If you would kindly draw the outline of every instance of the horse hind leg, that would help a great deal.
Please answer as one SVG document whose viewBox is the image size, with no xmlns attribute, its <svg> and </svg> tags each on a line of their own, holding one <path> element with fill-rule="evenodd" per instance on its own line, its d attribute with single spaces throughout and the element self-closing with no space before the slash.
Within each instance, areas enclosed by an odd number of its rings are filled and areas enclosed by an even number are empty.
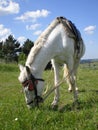
<svg viewBox="0 0 98 130">
<path fill-rule="evenodd" d="M 65 77 L 67 82 L 69 86 L 68 91 L 71 92 L 73 91 L 74 97 L 74 101 L 76 102 L 78 98 L 78 90 L 77 92 L 78 88 L 76 86 L 76 75 L 74 74 L 74 70 L 71 68 L 70 70 L 66 64 L 64 66 L 64 77 Z"/>
<path fill-rule="evenodd" d="M 69 72 L 67 65 L 65 63 L 64 68 L 64 78 L 66 79 L 67 83 L 69 86 L 68 91 L 71 92 L 72 92 L 72 86 L 70 81 Z"/>
<path fill-rule="evenodd" d="M 76 59 L 75 63 L 74 63 L 73 76 L 75 83 L 75 87 L 78 94 L 78 89 L 76 81 L 77 79 L 77 71 L 79 66 L 80 60 L 81 59 Z"/>
<path fill-rule="evenodd" d="M 78 88 L 76 82 L 77 76 L 76 78 L 77 69 L 75 68 L 74 70 L 70 71 L 69 70 L 66 64 L 64 64 L 64 76 L 66 80 L 68 85 L 69 85 L 68 92 L 72 92 L 72 88 L 71 77 L 70 77 L 72 74 L 73 72 L 73 77 L 75 81 L 75 88 L 77 92 L 78 90 Z"/>
</svg>

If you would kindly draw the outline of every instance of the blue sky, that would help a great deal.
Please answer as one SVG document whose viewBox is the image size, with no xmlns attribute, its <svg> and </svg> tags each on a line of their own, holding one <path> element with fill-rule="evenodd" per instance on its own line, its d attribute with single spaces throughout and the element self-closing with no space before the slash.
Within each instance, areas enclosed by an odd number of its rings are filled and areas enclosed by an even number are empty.
<svg viewBox="0 0 98 130">
<path fill-rule="evenodd" d="M 50 24 L 52 20 L 58 16 L 63 16 L 72 21 L 80 31 L 85 43 L 86 47 L 86 52 L 83 58 L 87 59 L 90 58 L 98 58 L 98 11 L 98 0 L 0 0 L 0 41 L 1 41 L 5 39 L 11 34 L 22 43 L 28 38 L 33 41 L 35 41 L 42 31 Z"/>
</svg>

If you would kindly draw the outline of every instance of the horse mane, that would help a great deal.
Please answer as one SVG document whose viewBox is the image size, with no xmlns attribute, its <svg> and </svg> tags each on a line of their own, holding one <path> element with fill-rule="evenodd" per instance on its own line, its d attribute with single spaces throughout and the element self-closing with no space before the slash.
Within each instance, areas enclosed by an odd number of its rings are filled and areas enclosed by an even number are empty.
<svg viewBox="0 0 98 130">
<path fill-rule="evenodd" d="M 66 31 L 68 36 L 72 38 L 73 38 L 78 41 L 81 40 L 81 35 L 79 31 L 74 24 L 75 23 L 71 23 L 73 22 L 69 20 L 64 17 L 57 17 L 58 21 L 63 24 L 64 27 Z"/>
<path fill-rule="evenodd" d="M 53 21 L 48 27 L 48 29 L 47 27 L 35 42 L 34 45 L 31 49 L 26 62 L 26 65 L 31 65 L 34 60 L 36 55 L 42 47 L 46 42 L 49 35 L 52 31 L 57 25 L 59 23 L 57 19 L 53 20 Z M 32 60 L 31 58 L 32 56 Z"/>
<path fill-rule="evenodd" d="M 68 36 L 76 40 L 77 42 L 77 44 L 79 40 L 80 42 L 81 38 L 82 40 L 80 32 L 78 31 L 76 27 L 72 22 L 67 19 L 63 17 L 58 17 L 52 21 L 50 25 L 46 28 L 35 42 L 33 47 L 31 49 L 26 62 L 26 65 L 31 65 L 34 60 L 36 55 L 42 47 L 46 42 L 48 38 L 49 35 L 52 31 L 58 24 L 62 24 L 63 25 L 66 32 Z M 76 48 L 80 49 L 77 47 L 76 47 Z M 79 46 L 78 44 L 76 45 Z"/>
</svg>

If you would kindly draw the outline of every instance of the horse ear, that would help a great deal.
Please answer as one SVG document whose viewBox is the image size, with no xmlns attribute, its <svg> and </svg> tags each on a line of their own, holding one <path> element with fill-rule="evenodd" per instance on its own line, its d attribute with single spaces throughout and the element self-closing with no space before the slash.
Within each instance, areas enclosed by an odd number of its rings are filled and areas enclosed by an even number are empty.
<svg viewBox="0 0 98 130">
<path fill-rule="evenodd" d="M 27 66 L 26 67 L 27 73 L 30 74 L 31 72 L 30 68 Z"/>
<path fill-rule="evenodd" d="M 24 66 L 20 64 L 18 65 L 20 70 L 21 72 L 24 68 Z"/>
</svg>

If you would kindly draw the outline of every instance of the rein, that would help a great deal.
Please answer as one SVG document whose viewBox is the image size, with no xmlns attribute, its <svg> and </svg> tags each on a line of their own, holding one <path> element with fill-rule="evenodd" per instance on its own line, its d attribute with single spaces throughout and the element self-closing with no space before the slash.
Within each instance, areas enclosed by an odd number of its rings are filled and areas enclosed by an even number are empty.
<svg viewBox="0 0 98 130">
<path fill-rule="evenodd" d="M 66 78 L 70 75 L 72 74 L 73 70 L 72 70 L 66 75 L 65 79 L 64 77 L 59 83 L 58 81 L 58 84 L 53 87 L 53 88 L 48 91 L 43 99 L 43 102 L 47 99 L 50 94 L 56 89 L 60 87 L 61 84 L 65 82 Z"/>
</svg>

